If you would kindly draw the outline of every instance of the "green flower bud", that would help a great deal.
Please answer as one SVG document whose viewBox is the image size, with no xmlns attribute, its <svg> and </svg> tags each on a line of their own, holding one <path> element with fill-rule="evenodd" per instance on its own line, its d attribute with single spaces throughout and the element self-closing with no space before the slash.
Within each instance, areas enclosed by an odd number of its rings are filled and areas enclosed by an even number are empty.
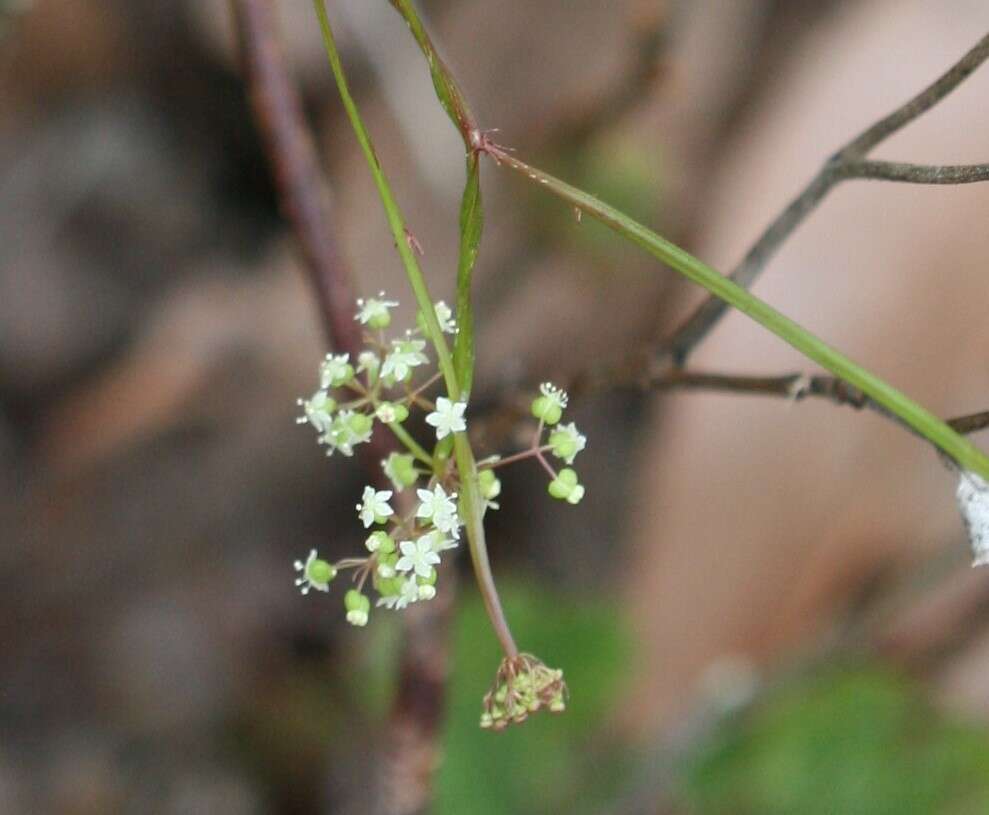
<svg viewBox="0 0 989 815">
<path fill-rule="evenodd" d="M 356 626 L 363 626 L 367 624 L 369 616 L 370 606 L 370 602 L 368 598 L 356 589 L 351 589 L 345 595 L 344 602 L 347 613 L 346 618 L 349 623 Z"/>
<path fill-rule="evenodd" d="M 562 459 L 568 459 L 575 455 L 577 451 L 577 442 L 570 434 L 560 431 L 555 431 L 550 435 L 549 440 L 553 454 Z"/>
<path fill-rule="evenodd" d="M 336 570 L 325 560 L 317 559 L 308 564 L 306 575 L 313 584 L 326 584 L 336 576 Z"/>
<path fill-rule="evenodd" d="M 360 413 L 355 413 L 347 419 L 347 425 L 352 432 L 359 436 L 366 434 L 372 429 L 373 421 L 372 417 L 368 415 Z"/>
<path fill-rule="evenodd" d="M 578 478 L 576 472 L 570 468 L 564 468 L 558 472 L 557 478 L 548 484 L 548 492 L 552 497 L 575 504 L 579 502 L 583 496 L 584 492 L 584 488 L 578 483 Z"/>
<path fill-rule="evenodd" d="M 438 572 L 434 567 L 430 572 L 429 576 L 427 577 L 416 575 L 417 584 L 420 586 L 429 585 L 435 585 L 438 578 Z"/>
<path fill-rule="evenodd" d="M 368 319 L 367 324 L 371 329 L 383 329 L 388 327 L 391 323 L 391 315 L 389 311 L 385 310 L 376 313 Z"/>
<path fill-rule="evenodd" d="M 562 408 L 549 397 L 544 396 L 540 396 L 533 400 L 531 407 L 532 414 L 535 418 L 540 419 L 547 425 L 555 425 L 562 417 Z"/>
<path fill-rule="evenodd" d="M 387 578 L 382 578 L 376 574 L 373 579 L 375 587 L 383 597 L 400 595 L 405 581 L 403 577 L 398 576 Z"/>
<path fill-rule="evenodd" d="M 389 553 L 378 553 L 378 561 L 377 572 L 379 576 L 387 579 L 395 576 L 395 565 L 397 564 L 399 557 L 398 553 L 393 551 Z"/>
<path fill-rule="evenodd" d="M 393 452 L 382 463 L 385 474 L 399 491 L 414 484 L 418 478 L 418 474 L 415 469 L 415 461 L 413 455 Z"/>
<path fill-rule="evenodd" d="M 395 552 L 395 545 L 394 541 L 386 532 L 378 530 L 372 533 L 366 540 L 365 545 L 369 552 L 378 552 L 386 554 Z"/>
<path fill-rule="evenodd" d="M 492 469 L 485 469 L 478 472 L 478 484 L 481 495 L 485 500 L 492 500 L 500 495 L 501 489 L 501 483 Z"/>
</svg>

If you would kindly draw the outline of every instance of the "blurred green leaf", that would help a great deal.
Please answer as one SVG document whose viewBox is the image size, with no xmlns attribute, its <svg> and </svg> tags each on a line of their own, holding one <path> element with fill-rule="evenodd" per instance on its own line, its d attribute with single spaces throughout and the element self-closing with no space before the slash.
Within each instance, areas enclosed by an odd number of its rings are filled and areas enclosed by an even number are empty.
<svg viewBox="0 0 989 815">
<path fill-rule="evenodd" d="M 707 815 L 835 815 L 933 815 L 989 812 L 989 733 L 982 729 L 950 721 L 927 703 L 920 689 L 907 680 L 881 669 L 837 670 L 785 690 L 743 718 L 726 724 L 698 753 L 687 767 L 685 797 L 693 811 Z"/>
<path fill-rule="evenodd" d="M 518 630 L 526 632 L 522 649 L 537 655 L 549 665 L 563 669 L 571 694 L 567 711 L 560 716 L 538 713 L 523 724 L 496 734 L 478 727 L 482 699 L 502 657 L 478 597 L 471 595 L 458 615 L 454 664 L 445 737 L 445 758 L 438 782 L 437 813 L 481 815 L 575 812 L 583 794 L 597 787 L 598 795 L 616 782 L 621 769 L 617 756 L 613 762 L 587 762 L 586 743 L 613 706 L 629 664 L 630 643 L 617 611 L 604 603 L 557 596 L 543 588 L 526 588 L 511 585 L 499 587 L 509 617 Z"/>
</svg>

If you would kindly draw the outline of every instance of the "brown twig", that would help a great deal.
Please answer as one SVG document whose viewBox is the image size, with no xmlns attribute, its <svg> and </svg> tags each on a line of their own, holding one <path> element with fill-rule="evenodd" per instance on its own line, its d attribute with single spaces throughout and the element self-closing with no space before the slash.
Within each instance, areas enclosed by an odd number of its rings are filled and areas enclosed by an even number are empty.
<svg viewBox="0 0 989 815">
<path fill-rule="evenodd" d="M 884 118 L 868 128 L 833 155 L 803 190 L 766 229 L 729 276 L 738 285 L 749 289 L 780 247 L 837 184 L 848 179 L 874 179 L 923 184 L 958 184 L 989 180 L 989 165 L 953 166 L 918 165 L 869 160 L 865 157 L 878 145 L 944 99 L 989 57 L 989 33 L 935 82 Z M 683 365 L 690 353 L 707 335 L 728 310 L 728 305 L 710 295 L 661 345 L 659 357 L 672 359 L 678 365 Z"/>
<path fill-rule="evenodd" d="M 675 368 L 669 372 L 653 377 L 648 384 L 659 391 L 676 389 L 718 391 L 739 394 L 774 396 L 799 401 L 809 397 L 815 397 L 859 410 L 867 409 L 899 422 L 898 418 L 857 389 L 837 378 L 829 375 L 810 376 L 802 373 L 793 373 L 777 376 L 755 376 L 689 371 Z M 972 433 L 989 427 L 989 410 L 945 420 L 953 429 L 962 434 Z"/>
<path fill-rule="evenodd" d="M 364 345 L 360 327 L 353 317 L 355 294 L 353 283 L 331 229 L 327 197 L 315 151 L 296 88 L 290 78 L 279 43 L 273 0 L 230 0 L 239 36 L 245 79 L 254 112 L 270 160 L 282 208 L 302 251 L 319 307 L 320 317 L 331 345 L 355 357 Z M 403 644 L 396 697 L 390 715 L 389 743 L 380 765 L 378 811 L 392 815 L 408 815 L 426 810 L 431 799 L 432 779 L 439 758 L 439 742 L 447 675 L 447 630 L 455 583 L 451 573 L 444 582 L 444 592 L 430 603 L 416 605 L 403 616 Z M 386 488 L 378 462 L 393 449 L 389 436 L 376 433 L 369 444 L 361 447 L 362 461 L 372 482 Z M 402 515 L 411 508 L 400 503 L 407 493 L 397 496 Z"/>
</svg>

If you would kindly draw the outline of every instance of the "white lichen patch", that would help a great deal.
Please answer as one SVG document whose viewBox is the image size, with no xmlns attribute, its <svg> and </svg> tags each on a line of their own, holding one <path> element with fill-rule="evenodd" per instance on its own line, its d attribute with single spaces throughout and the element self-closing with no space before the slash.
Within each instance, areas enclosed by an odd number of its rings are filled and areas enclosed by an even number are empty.
<svg viewBox="0 0 989 815">
<path fill-rule="evenodd" d="M 989 484 L 976 473 L 961 471 L 956 495 L 959 507 L 966 526 L 973 555 L 973 566 L 989 565 Z"/>
</svg>

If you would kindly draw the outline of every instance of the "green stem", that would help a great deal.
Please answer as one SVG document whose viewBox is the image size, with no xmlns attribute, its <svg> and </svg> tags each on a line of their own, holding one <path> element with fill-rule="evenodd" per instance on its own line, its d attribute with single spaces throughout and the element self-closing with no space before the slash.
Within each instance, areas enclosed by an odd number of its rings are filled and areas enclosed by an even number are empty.
<svg viewBox="0 0 989 815">
<path fill-rule="evenodd" d="M 497 162 L 507 166 L 593 217 L 771 331 L 809 358 L 860 390 L 931 442 L 964 469 L 989 479 L 989 458 L 932 413 L 815 336 L 795 322 L 674 244 L 605 203 L 558 179 L 519 160 L 494 145 L 487 150 Z"/>
<path fill-rule="evenodd" d="M 456 374 L 452 357 L 436 317 L 433 303 L 417 260 L 406 238 L 407 226 L 382 169 L 368 133 L 349 90 L 325 8 L 323 0 L 313 0 L 329 62 L 344 106 L 373 176 L 396 245 L 425 324 L 425 332 L 435 348 L 450 400 L 461 401 L 462 389 Z M 466 433 L 457 433 L 454 437 L 455 456 L 460 480 L 460 501 L 473 565 L 479 588 L 495 632 L 507 656 L 515 657 L 518 651 L 511 634 L 496 590 L 487 553 L 475 461 Z"/>
<path fill-rule="evenodd" d="M 397 422 L 392 422 L 387 425 L 395 435 L 415 457 L 430 467 L 431 472 L 434 465 L 433 459 L 427 451 L 415 441 L 413 437 Z"/>
</svg>

